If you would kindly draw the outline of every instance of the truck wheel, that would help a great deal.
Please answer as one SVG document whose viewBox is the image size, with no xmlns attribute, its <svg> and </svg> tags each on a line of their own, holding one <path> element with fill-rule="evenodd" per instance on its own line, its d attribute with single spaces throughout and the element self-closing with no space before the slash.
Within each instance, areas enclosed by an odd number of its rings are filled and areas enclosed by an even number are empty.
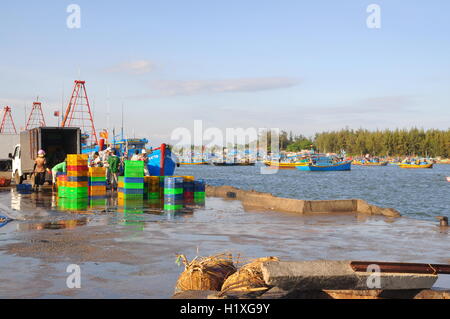
<svg viewBox="0 0 450 319">
<path fill-rule="evenodd" d="M 23 183 L 23 177 L 18 175 L 20 174 L 16 171 L 14 175 L 15 184 L 18 185 Z"/>
</svg>

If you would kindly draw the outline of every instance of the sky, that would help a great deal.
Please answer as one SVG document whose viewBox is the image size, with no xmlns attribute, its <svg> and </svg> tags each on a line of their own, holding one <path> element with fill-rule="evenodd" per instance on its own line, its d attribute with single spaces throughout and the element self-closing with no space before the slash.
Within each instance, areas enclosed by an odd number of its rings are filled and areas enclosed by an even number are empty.
<svg viewBox="0 0 450 319">
<path fill-rule="evenodd" d="M 24 127 L 25 115 L 38 95 L 43 105 L 47 125 L 58 125 L 53 112 L 67 107 L 75 79 L 85 80 L 97 130 L 105 128 L 120 130 L 122 104 L 124 109 L 125 132 L 130 137 L 147 137 L 154 145 L 169 141 L 174 129 L 184 127 L 192 130 L 194 120 L 203 120 L 203 128 L 278 128 L 309 136 L 318 132 L 340 129 L 345 127 L 375 129 L 415 127 L 445 129 L 450 128 L 450 0 L 412 0 L 280 1 L 250 0 L 206 1 L 202 0 L 158 1 L 49 0 L 29 1 L 3 1 L 0 5 L 0 107 L 11 105 L 16 126 Z M 81 10 L 81 28 L 67 28 L 67 6 L 77 3 Z M 366 10 L 370 4 L 380 5 L 380 28 L 368 28 L 366 20 L 372 14 Z"/>
</svg>

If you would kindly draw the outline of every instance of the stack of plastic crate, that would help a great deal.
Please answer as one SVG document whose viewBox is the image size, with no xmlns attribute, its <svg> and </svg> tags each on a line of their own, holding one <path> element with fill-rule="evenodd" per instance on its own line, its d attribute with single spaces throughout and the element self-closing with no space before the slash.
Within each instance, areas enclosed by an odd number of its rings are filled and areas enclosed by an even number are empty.
<svg viewBox="0 0 450 319">
<path fill-rule="evenodd" d="M 183 184 L 184 182 L 182 177 L 165 177 L 164 194 L 164 210 L 169 211 L 178 211 L 183 209 L 184 199 L 184 195 Z"/>
<path fill-rule="evenodd" d="M 128 199 L 143 199 L 144 195 L 144 161 L 125 161 L 125 168 L 123 177 L 119 178 L 118 193 L 119 198 Z"/>
<path fill-rule="evenodd" d="M 90 167 L 89 170 L 89 196 L 92 197 L 102 197 L 106 196 L 106 168 L 102 167 Z"/>
<path fill-rule="evenodd" d="M 186 205 L 190 205 L 194 203 L 194 182 L 195 180 L 193 176 L 185 176 L 183 177 L 184 183 L 183 181 L 184 197 L 184 204 Z"/>
<path fill-rule="evenodd" d="M 67 155 L 67 172 L 66 193 L 66 197 L 74 199 L 83 198 L 88 198 L 88 192 L 88 155 L 86 154 L 76 154 L 72 155 Z"/>
<path fill-rule="evenodd" d="M 205 204 L 206 192 L 206 185 L 204 180 L 200 179 L 201 180 L 195 180 L 194 183 L 194 200 L 195 204 L 202 206 Z"/>
<path fill-rule="evenodd" d="M 67 173 L 58 173 L 57 178 L 57 184 L 58 196 L 59 198 L 63 198 L 67 197 L 67 190 L 66 192 L 68 178 Z"/>
<path fill-rule="evenodd" d="M 159 176 L 146 176 L 144 177 L 145 191 L 148 199 L 159 199 L 161 198 L 160 185 L 159 180 L 160 180 Z"/>
</svg>

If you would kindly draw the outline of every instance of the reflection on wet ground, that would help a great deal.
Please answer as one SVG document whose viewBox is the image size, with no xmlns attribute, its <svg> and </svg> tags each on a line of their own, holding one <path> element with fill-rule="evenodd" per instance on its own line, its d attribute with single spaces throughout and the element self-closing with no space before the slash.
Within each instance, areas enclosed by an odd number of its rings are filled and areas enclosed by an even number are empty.
<svg viewBox="0 0 450 319">
<path fill-rule="evenodd" d="M 98 223 L 98 217 L 108 215 L 108 219 L 103 219 L 104 225 L 109 224 L 138 225 L 142 226 L 147 222 L 152 222 L 166 220 L 174 220 L 191 217 L 195 209 L 201 209 L 206 205 L 204 200 L 196 200 L 190 203 L 185 203 L 184 208 L 176 212 L 164 211 L 164 203 L 161 199 L 124 200 L 110 194 L 106 197 L 77 199 L 59 198 L 48 189 L 41 192 L 31 193 L 21 193 L 14 190 L 0 193 L 4 200 L 0 201 L 0 209 L 7 216 L 16 220 L 16 231 L 72 228 L 80 226 L 85 226 L 92 222 Z M 6 197 L 10 197 L 10 206 L 5 201 Z M 45 219 L 45 222 L 34 222 Z"/>
<path fill-rule="evenodd" d="M 176 254 L 182 253 L 192 258 L 198 254 L 207 255 L 227 251 L 247 257 L 277 256 L 283 260 L 347 259 L 409 262 L 450 263 L 448 228 L 441 228 L 434 222 L 406 218 L 392 219 L 381 217 L 366 217 L 354 214 L 342 215 L 313 215 L 303 216 L 274 212 L 246 212 L 239 201 L 231 201 L 215 198 L 208 198 L 206 204 L 192 207 L 180 213 L 169 213 L 161 211 L 161 204 L 147 200 L 122 202 L 112 198 L 67 203 L 59 201 L 48 191 L 30 194 L 11 192 L 0 192 L 0 215 L 6 214 L 16 220 L 0 228 L 0 276 L 7 279 L 0 281 L 0 297 L 49 298 L 56 297 L 101 298 L 131 297 L 140 298 L 166 298 L 172 295 L 175 282 L 182 269 L 174 263 Z M 69 290 L 65 284 L 67 276 L 66 267 L 70 264 L 79 264 L 82 270 L 82 289 Z M 450 288 L 450 280 L 444 276 L 436 284 L 441 287 Z"/>
</svg>

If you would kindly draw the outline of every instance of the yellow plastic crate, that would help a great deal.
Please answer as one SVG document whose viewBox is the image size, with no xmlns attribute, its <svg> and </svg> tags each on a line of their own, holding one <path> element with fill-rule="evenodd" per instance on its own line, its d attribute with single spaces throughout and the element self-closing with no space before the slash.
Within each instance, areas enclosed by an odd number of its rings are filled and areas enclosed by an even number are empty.
<svg viewBox="0 0 450 319">
<path fill-rule="evenodd" d="M 106 175 L 106 168 L 104 167 L 89 167 L 89 176 L 94 177 L 102 177 Z"/>
<path fill-rule="evenodd" d="M 70 154 L 68 155 L 67 156 L 67 161 L 85 161 L 87 162 L 89 158 L 88 154 Z"/>
</svg>

